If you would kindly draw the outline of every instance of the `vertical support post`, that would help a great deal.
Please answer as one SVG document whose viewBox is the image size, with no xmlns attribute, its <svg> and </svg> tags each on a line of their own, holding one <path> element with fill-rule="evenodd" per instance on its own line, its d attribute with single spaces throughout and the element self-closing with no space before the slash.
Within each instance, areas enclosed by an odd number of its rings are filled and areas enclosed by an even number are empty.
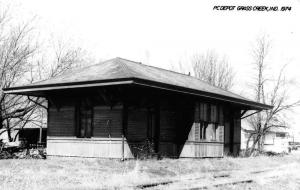
<svg viewBox="0 0 300 190">
<path fill-rule="evenodd" d="M 47 134 L 46 138 L 46 142 L 45 146 L 47 146 L 47 144 L 49 133 L 49 129 L 50 115 L 50 110 L 51 102 L 50 102 L 48 97 L 46 97 L 47 101 L 47 114 L 46 112 L 47 116 L 47 133 L 45 134 Z"/>
<path fill-rule="evenodd" d="M 155 106 L 155 133 L 154 138 L 155 136 L 154 147 L 156 153 L 160 152 L 159 151 L 160 137 L 160 106 L 159 102 L 157 102 Z M 158 101 L 160 100 L 156 100 Z"/>
<path fill-rule="evenodd" d="M 124 161 L 125 160 L 125 156 L 124 153 L 125 155 L 124 151 L 125 152 L 124 148 L 125 150 L 124 141 L 124 134 L 122 134 L 122 156 L 121 160 Z"/>
<path fill-rule="evenodd" d="M 42 126 L 40 126 L 39 135 L 39 143 L 41 146 L 42 140 Z"/>
<path fill-rule="evenodd" d="M 128 107 L 127 103 L 123 102 L 122 117 L 122 156 L 121 160 L 124 161 L 125 159 L 125 137 L 127 134 L 128 117 Z"/>
<path fill-rule="evenodd" d="M 230 154 L 234 155 L 233 154 L 234 148 L 234 116 L 231 116 L 230 119 L 230 127 L 229 142 L 229 150 Z"/>
</svg>

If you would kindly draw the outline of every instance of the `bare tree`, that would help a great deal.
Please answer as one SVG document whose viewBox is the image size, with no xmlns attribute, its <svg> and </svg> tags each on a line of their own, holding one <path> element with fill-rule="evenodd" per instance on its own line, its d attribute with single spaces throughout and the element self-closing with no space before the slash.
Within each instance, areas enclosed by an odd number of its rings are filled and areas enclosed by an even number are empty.
<svg viewBox="0 0 300 190">
<path fill-rule="evenodd" d="M 193 74 L 198 78 L 209 83 L 210 84 L 214 86 L 219 87 L 226 90 L 230 90 L 232 88 L 233 84 L 234 75 L 233 68 L 229 65 L 228 61 L 224 56 L 221 60 L 218 55 L 218 54 L 213 51 L 207 51 L 207 53 L 205 54 L 195 54 L 192 59 L 192 64 Z"/>
<path fill-rule="evenodd" d="M 81 48 L 77 48 L 70 46 L 62 41 L 58 41 L 52 44 L 51 48 L 46 50 L 47 52 L 40 53 L 40 48 L 37 44 L 33 42 L 34 37 L 33 29 L 31 21 L 25 24 L 18 24 L 15 26 L 10 21 L 9 10 L 0 11 L 0 129 L 5 129 L 0 133 L 7 132 L 9 142 L 14 140 L 11 135 L 11 131 L 16 127 L 21 128 L 30 123 L 39 126 L 44 124 L 45 109 L 47 105 L 45 99 L 34 97 L 4 94 L 2 89 L 26 83 L 33 83 L 39 80 L 51 78 L 79 65 L 83 62 L 84 52 Z M 50 57 L 44 55 L 51 55 Z"/>
<path fill-rule="evenodd" d="M 252 133 L 251 131 L 247 140 L 246 155 L 253 155 L 256 148 L 261 152 L 263 148 L 265 135 L 272 130 L 278 128 L 285 128 L 287 125 L 285 114 L 286 112 L 291 111 L 292 108 L 299 105 L 300 101 L 290 101 L 288 92 L 290 84 L 285 76 L 285 72 L 286 64 L 281 68 L 278 75 L 275 79 L 267 78 L 266 73 L 266 69 L 268 65 L 266 61 L 268 56 L 269 51 L 271 47 L 270 42 L 266 36 L 261 36 L 256 40 L 256 45 L 253 49 L 253 55 L 256 75 L 255 80 L 253 87 L 254 92 L 256 101 L 262 103 L 271 105 L 273 108 L 269 110 L 265 110 L 258 113 L 254 115 L 249 117 L 247 120 L 250 126 Z M 249 143 L 252 139 L 252 144 L 249 148 Z"/>
<path fill-rule="evenodd" d="M 7 129 L 9 141 L 13 140 L 10 135 L 11 124 L 20 122 L 24 120 L 32 111 L 35 107 L 35 105 L 28 101 L 24 101 L 24 97 L 13 96 L 7 95 L 3 93 L 2 88 L 7 88 L 16 84 L 22 81 L 23 76 L 28 72 L 28 68 L 27 64 L 29 59 L 33 56 L 36 50 L 35 44 L 30 41 L 32 28 L 30 22 L 20 25 L 15 26 L 11 26 L 11 22 L 9 15 L 9 10 L 3 10 L 0 14 L 0 72 L 0 129 L 3 128 Z"/>
</svg>

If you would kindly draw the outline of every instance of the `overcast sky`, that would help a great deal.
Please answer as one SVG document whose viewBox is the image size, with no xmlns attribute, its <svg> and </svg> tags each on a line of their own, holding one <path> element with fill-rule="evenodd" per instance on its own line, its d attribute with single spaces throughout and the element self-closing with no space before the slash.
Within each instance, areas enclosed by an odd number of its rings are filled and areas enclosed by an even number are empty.
<svg viewBox="0 0 300 190">
<path fill-rule="evenodd" d="M 249 88 L 246 84 L 252 81 L 253 71 L 251 49 L 257 37 L 263 34 L 268 35 L 272 43 L 272 47 L 269 57 L 269 75 L 277 73 L 281 66 L 288 63 L 287 76 L 300 82 L 299 70 L 300 60 L 300 0 L 289 1 L 285 0 L 257 1 L 191 1 L 146 1 L 138 0 L 134 1 L 128 0 L 93 1 L 85 0 L 80 1 L 54 0 L 49 1 L 31 0 L 24 0 L 15 2 L 18 16 L 23 18 L 37 16 L 39 29 L 44 33 L 48 33 L 65 39 L 69 39 L 88 50 L 98 60 L 103 60 L 115 57 L 121 57 L 168 69 L 172 65 L 182 62 L 188 68 L 190 58 L 193 54 L 205 52 L 209 49 L 214 50 L 221 56 L 226 56 L 236 72 L 236 78 L 234 91 L 245 96 L 249 96 Z M 214 5 L 254 6 L 258 5 L 269 6 L 292 6 L 292 12 L 264 12 L 252 11 L 248 12 L 228 11 L 213 11 Z M 291 114 L 293 126 L 300 128 L 300 108 L 295 113 Z M 293 89 L 292 98 L 300 98 L 299 85 Z"/>
</svg>

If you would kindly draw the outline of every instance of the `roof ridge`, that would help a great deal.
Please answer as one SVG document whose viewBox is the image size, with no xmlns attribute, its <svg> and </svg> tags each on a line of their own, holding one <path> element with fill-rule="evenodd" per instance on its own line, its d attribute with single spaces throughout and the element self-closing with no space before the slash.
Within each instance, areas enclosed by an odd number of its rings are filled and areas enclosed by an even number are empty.
<svg viewBox="0 0 300 190">
<path fill-rule="evenodd" d="M 138 62 L 126 59 L 119 57 L 116 58 L 131 62 L 137 64 L 153 68 L 166 71 L 173 73 L 182 75 L 186 77 L 196 79 L 204 83 L 213 87 L 221 90 L 224 91 L 237 95 L 244 99 L 249 99 L 247 98 L 246 98 L 238 94 L 222 88 L 211 84 L 206 81 L 205 81 L 194 76 L 189 75 L 182 73 L 166 69 L 150 65 L 144 64 L 142 62 Z M 127 66 L 125 67 L 129 70 Z"/>
<path fill-rule="evenodd" d="M 202 80 L 200 79 L 199 79 L 190 75 L 189 75 L 182 73 L 166 69 L 150 65 L 144 64 L 142 62 L 138 62 L 127 59 L 121 58 L 122 57 L 117 57 L 117 58 L 127 61 L 131 62 L 145 66 L 152 67 L 158 69 L 167 71 L 172 72 L 178 74 L 184 75 L 185 76 L 189 76 L 195 78 L 199 80 Z"/>
<path fill-rule="evenodd" d="M 129 70 L 128 66 L 123 62 L 119 60 L 123 58 L 116 57 L 114 60 L 118 63 L 118 67 L 119 65 L 122 69 L 122 71 L 125 70 L 125 75 L 128 77 L 132 77 L 132 73 L 130 69 Z"/>
<path fill-rule="evenodd" d="M 142 64 L 145 65 L 141 62 L 139 62 L 127 59 L 121 57 L 117 57 L 113 59 L 119 59 L 131 62 L 138 64 Z"/>
</svg>

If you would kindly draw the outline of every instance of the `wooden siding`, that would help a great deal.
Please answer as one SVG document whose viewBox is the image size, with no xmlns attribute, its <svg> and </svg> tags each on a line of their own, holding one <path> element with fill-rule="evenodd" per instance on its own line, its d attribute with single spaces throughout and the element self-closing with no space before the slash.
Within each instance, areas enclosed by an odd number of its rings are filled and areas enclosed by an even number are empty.
<svg viewBox="0 0 300 190">
<path fill-rule="evenodd" d="M 75 106 L 64 106 L 59 109 L 53 108 L 49 108 L 48 119 L 48 128 L 47 130 L 48 136 L 75 136 Z"/>
<path fill-rule="evenodd" d="M 162 156 L 171 157 L 178 157 L 177 152 L 177 145 L 175 143 L 171 142 L 160 142 L 159 147 L 161 149 L 159 149 Z"/>
<path fill-rule="evenodd" d="M 202 121 L 208 121 L 208 110 L 209 108 L 207 103 L 198 103 L 200 108 L 199 111 L 200 117 L 198 118 Z"/>
<path fill-rule="evenodd" d="M 145 109 L 136 109 L 130 108 L 132 109 L 128 109 L 128 117 L 127 136 L 127 140 L 132 141 L 145 141 L 147 137 L 147 110 Z"/>
<path fill-rule="evenodd" d="M 218 122 L 220 125 L 224 125 L 225 121 L 224 120 L 224 107 L 223 106 L 219 106 L 218 109 L 219 113 L 218 114 Z"/>
<path fill-rule="evenodd" d="M 214 102 L 210 104 L 197 101 L 193 101 L 186 107 L 182 104 L 149 103 L 149 106 L 145 100 L 143 104 L 134 104 L 128 105 L 126 125 L 124 128 L 125 142 L 126 144 L 124 150 L 122 144 L 123 124 L 123 117 L 124 113 L 123 106 L 115 106 L 113 107 L 90 103 L 89 105 L 93 107 L 92 125 L 93 132 L 91 138 L 75 138 L 76 134 L 75 113 L 75 101 L 68 101 L 58 108 L 49 107 L 49 128 L 50 146 L 49 151 L 54 155 L 62 155 L 64 148 L 66 156 L 102 157 L 121 158 L 124 152 L 125 159 L 131 152 L 131 156 L 138 155 L 137 148 L 144 146 L 150 142 L 156 152 L 163 156 L 172 157 L 194 157 L 198 158 L 207 157 L 222 157 L 224 153 L 224 144 L 230 144 L 229 152 L 238 152 L 240 138 L 239 134 L 240 126 L 240 120 L 233 120 L 231 114 L 235 112 Z M 206 139 L 200 139 L 200 122 L 203 125 L 209 125 L 206 129 Z M 54 139 L 52 138 L 60 136 L 67 139 Z M 150 141 L 145 141 L 148 137 Z M 71 140 L 66 137 L 71 137 Z M 233 133 L 231 129 L 234 129 Z"/>
<path fill-rule="evenodd" d="M 224 124 L 224 153 L 225 155 L 229 155 L 230 153 L 230 122 L 228 121 L 227 120 Z"/>
<path fill-rule="evenodd" d="M 175 142 L 176 140 L 176 116 L 174 111 L 161 110 L 160 113 L 160 138 L 159 149 L 160 153 L 164 156 L 171 157 L 177 157 L 177 146 Z"/>
<path fill-rule="evenodd" d="M 199 102 L 195 102 L 194 122 L 189 133 L 188 138 L 184 145 L 180 155 L 180 157 L 222 157 L 224 153 L 224 139 L 226 138 L 224 132 L 225 129 L 224 124 L 224 115 L 223 106 Z M 205 133 L 206 138 L 201 140 L 200 135 L 201 132 L 200 127 L 202 122 L 202 125 L 209 124 L 206 128 Z"/>
<path fill-rule="evenodd" d="M 122 109 L 121 107 L 117 107 L 111 108 L 107 106 L 95 106 L 94 109 L 93 128 L 94 128 L 93 132 L 93 136 L 96 137 L 107 137 L 105 138 L 114 137 L 121 137 L 122 135 Z"/>
<path fill-rule="evenodd" d="M 220 125 L 219 125 L 216 131 L 217 135 L 217 141 L 222 142 L 224 142 L 224 126 Z"/>
<path fill-rule="evenodd" d="M 176 135 L 176 121 L 175 112 L 173 111 L 161 111 L 160 114 L 160 141 L 173 142 L 175 141 Z"/>
<path fill-rule="evenodd" d="M 219 143 L 203 142 L 195 142 L 187 141 L 184 146 L 182 151 L 180 155 L 180 157 L 195 158 L 214 157 L 223 157 L 223 143 Z"/>
<path fill-rule="evenodd" d="M 197 122 L 203 121 L 208 122 L 223 124 L 224 120 L 224 116 L 223 109 L 224 109 L 222 105 L 209 104 L 209 103 L 196 102 L 195 104 L 194 121 Z"/>
<path fill-rule="evenodd" d="M 225 122 L 224 127 L 224 142 L 225 144 L 229 144 L 230 142 L 230 122 Z"/>
<path fill-rule="evenodd" d="M 47 156 L 63 156 L 82 157 L 86 157 L 109 158 L 113 158 L 122 159 L 122 138 L 91 138 L 89 139 L 85 138 L 63 137 L 48 137 L 47 143 Z M 131 151 L 126 141 L 124 143 L 124 158 L 133 158 Z"/>
<path fill-rule="evenodd" d="M 234 119 L 234 133 L 233 142 L 236 143 L 240 143 L 241 137 L 241 120 L 239 119 Z"/>
<path fill-rule="evenodd" d="M 235 156 L 239 155 L 241 143 L 241 120 L 239 119 L 234 119 L 234 128 L 233 143 L 233 152 L 232 152 L 234 156 Z"/>
<path fill-rule="evenodd" d="M 209 109 L 210 113 L 210 121 L 214 123 L 218 123 L 219 122 L 218 119 L 219 119 L 218 116 L 219 112 L 218 111 L 218 107 L 215 105 L 210 105 L 210 111 Z"/>
</svg>

